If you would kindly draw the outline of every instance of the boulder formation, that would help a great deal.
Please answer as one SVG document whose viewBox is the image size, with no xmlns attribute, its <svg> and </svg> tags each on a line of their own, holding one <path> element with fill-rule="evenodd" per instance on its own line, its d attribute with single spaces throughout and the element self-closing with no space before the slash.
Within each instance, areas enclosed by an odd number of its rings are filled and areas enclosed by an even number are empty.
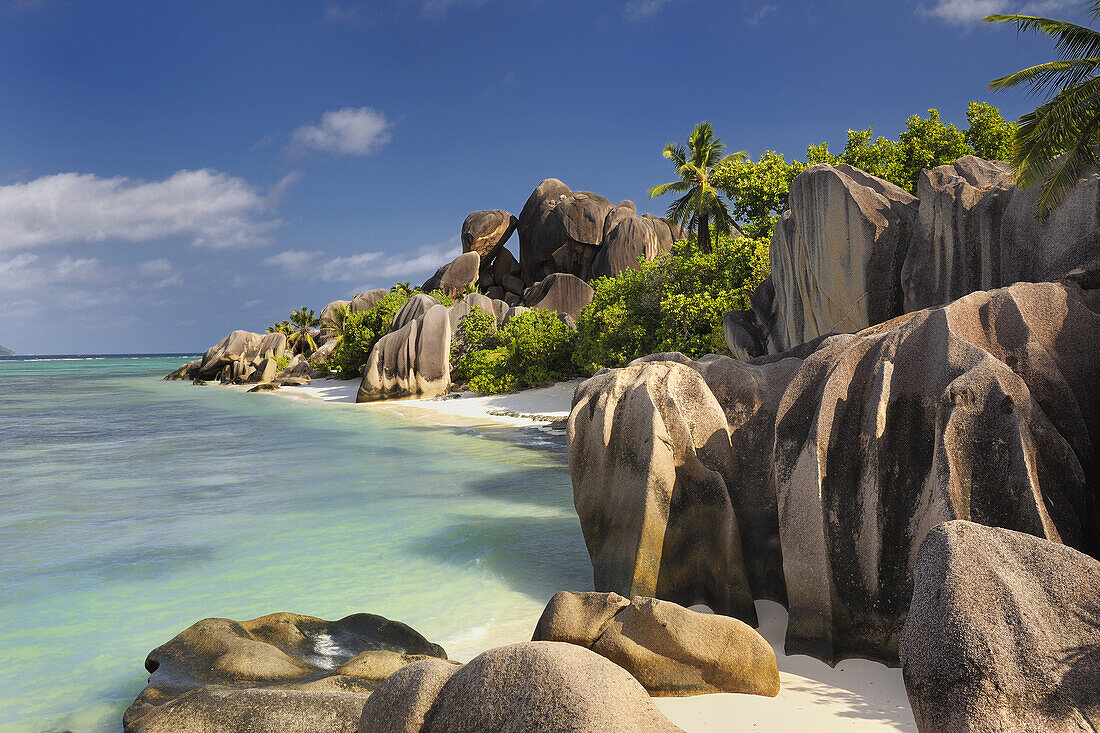
<svg viewBox="0 0 1100 733">
<path fill-rule="evenodd" d="M 507 303 L 476 293 L 468 294 L 451 306 L 443 306 L 436 299 L 421 293 L 413 296 L 396 314 L 390 332 L 377 341 L 361 371 L 363 379 L 357 394 L 357 403 L 407 397 L 432 397 L 447 394 L 451 387 L 451 343 L 461 319 L 476 306 L 496 317 L 499 326 L 503 323 L 510 308 Z"/>
<path fill-rule="evenodd" d="M 369 310 L 387 295 L 391 291 L 380 288 L 367 291 L 363 293 L 356 295 L 351 302 L 351 313 Z"/>
<path fill-rule="evenodd" d="M 231 369 L 237 365 L 238 375 L 249 369 L 254 369 L 264 358 L 278 358 L 286 354 L 286 335 L 281 333 L 258 334 L 239 330 L 233 332 L 205 352 L 201 360 L 195 378 L 211 379 L 224 372 L 227 367 Z"/>
<path fill-rule="evenodd" d="M 770 244 L 771 274 L 751 297 L 751 310 L 728 315 L 726 321 L 726 340 L 732 352 L 741 359 L 781 352 L 829 333 L 853 332 L 923 308 L 944 305 L 973 291 L 997 289 L 1018 282 L 1057 281 L 1073 269 L 1100 267 L 1100 169 L 1089 167 L 1045 222 L 1037 219 L 1039 186 L 1025 192 L 1015 188 L 1009 165 L 967 156 L 954 163 L 921 172 L 917 197 L 848 165 L 818 165 L 807 169 L 792 181 L 788 210 L 781 216 Z"/>
<path fill-rule="evenodd" d="M 655 706 L 642 686 L 626 671 L 596 653 L 572 644 L 549 642 L 528 642 L 489 650 L 462 666 L 449 669 L 431 659 L 409 665 L 381 684 L 364 705 L 359 733 L 505 733 L 509 731 L 539 731 L 543 733 L 601 733 L 612 730 L 623 733 L 673 733 L 679 731 Z"/>
<path fill-rule="evenodd" d="M 481 265 L 481 257 L 479 253 L 471 251 L 460 255 L 454 260 L 438 269 L 436 273 L 424 283 L 421 289 L 428 292 L 438 289 L 448 296 L 453 296 L 461 294 L 468 288 L 478 283 Z"/>
<path fill-rule="evenodd" d="M 780 683 L 775 654 L 769 644 L 750 626 L 734 618 L 690 610 L 671 602 L 638 597 L 629 600 L 615 593 L 577 593 L 562 591 L 553 597 L 542 614 L 533 636 L 533 641 L 560 641 L 583 646 L 607 658 L 632 674 L 652 696 L 681 696 L 720 692 L 746 693 L 773 697 L 779 693 Z"/>
<path fill-rule="evenodd" d="M 570 274 L 586 281 L 602 274 L 614 274 L 627 267 L 635 267 L 638 255 L 650 259 L 671 248 L 673 242 L 683 238 L 682 231 L 651 215 L 638 217 L 634 202 L 624 201 L 614 205 L 606 198 L 590 192 L 574 192 L 558 179 L 545 179 L 531 194 L 518 218 L 520 277 L 529 287 L 556 273 Z M 613 237 L 614 251 L 607 255 L 602 254 L 607 239 L 627 221 L 632 222 Z"/>
<path fill-rule="evenodd" d="M 785 599 L 790 612 L 786 644 L 789 653 L 806 653 L 832 663 L 851 655 L 897 664 L 898 640 L 908 607 L 916 551 L 928 530 L 947 520 L 966 519 L 1025 532 L 1095 553 L 1100 552 L 1100 360 L 1100 292 L 1068 282 L 1029 284 L 973 293 L 945 307 L 915 312 L 854 334 L 819 339 L 792 351 L 743 363 L 715 355 L 699 361 L 659 354 L 621 369 L 602 372 L 578 387 L 569 421 L 569 453 L 575 503 L 592 560 L 596 590 L 659 597 L 688 606 L 699 603 L 753 623 L 752 598 Z"/>
<path fill-rule="evenodd" d="M 581 310 L 592 301 L 594 294 L 593 288 L 583 280 L 573 275 L 561 273 L 554 273 L 525 291 L 523 301 L 526 307 L 552 310 L 575 319 L 579 316 Z"/>
<path fill-rule="evenodd" d="M 462 253 L 473 252 L 478 253 L 483 268 L 491 263 L 515 231 L 519 220 L 504 210 L 491 210 L 489 211 L 479 211 L 469 214 L 462 225 L 461 233 Z"/>
<path fill-rule="evenodd" d="M 1063 733 L 1100 730 L 1100 562 L 1071 548 L 1026 534 L 954 520 L 930 530 L 917 553 L 913 595 L 901 640 L 901 658 L 906 688 L 920 731 L 963 731 L 978 733 L 1024 730 Z"/>
<path fill-rule="evenodd" d="M 354 730 L 367 695 L 391 674 L 407 664 L 429 658 L 446 659 L 445 651 L 405 625 L 372 614 L 356 614 L 334 622 L 288 613 L 278 613 L 243 622 L 214 618 L 201 620 L 149 654 L 144 666 L 150 673 L 149 684 L 125 713 L 123 722 L 126 733 L 172 733 L 202 730 L 254 732 L 273 730 Z M 214 728 L 206 727 L 209 721 L 219 721 Z"/>
</svg>

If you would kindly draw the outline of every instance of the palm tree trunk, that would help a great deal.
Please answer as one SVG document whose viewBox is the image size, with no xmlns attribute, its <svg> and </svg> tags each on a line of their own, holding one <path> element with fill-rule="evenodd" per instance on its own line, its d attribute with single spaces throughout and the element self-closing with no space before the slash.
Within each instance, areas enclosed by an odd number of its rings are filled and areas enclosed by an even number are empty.
<svg viewBox="0 0 1100 733">
<path fill-rule="evenodd" d="M 707 215 L 702 215 L 699 220 L 697 239 L 697 243 L 701 251 L 705 254 L 710 254 L 712 250 L 711 245 L 709 219 Z"/>
</svg>

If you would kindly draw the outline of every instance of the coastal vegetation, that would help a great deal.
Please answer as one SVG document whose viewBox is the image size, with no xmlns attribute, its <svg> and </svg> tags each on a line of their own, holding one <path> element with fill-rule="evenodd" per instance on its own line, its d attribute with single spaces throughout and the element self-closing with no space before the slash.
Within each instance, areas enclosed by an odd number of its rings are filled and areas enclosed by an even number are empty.
<svg viewBox="0 0 1100 733">
<path fill-rule="evenodd" d="M 495 317 L 476 306 L 471 313 L 463 318 L 452 346 L 452 380 L 457 384 L 466 384 L 474 391 L 485 394 L 494 394 L 543 386 L 572 377 L 576 372 L 573 362 L 576 335 L 553 311 L 537 308 L 527 309 L 510 319 L 498 331 Z"/>
<path fill-rule="evenodd" d="M 874 127 L 848 131 L 845 147 L 839 154 L 831 153 L 828 142 L 808 146 L 804 160 L 792 159 L 788 161 L 783 154 L 769 150 L 760 155 L 758 160 L 729 158 L 715 168 L 710 183 L 730 199 L 733 219 L 747 236 L 770 238 L 781 213 L 787 209 L 791 183 L 797 175 L 813 165 L 846 163 L 915 193 L 919 171 L 951 163 L 966 155 L 974 155 L 991 160 L 1009 160 L 1013 153 L 1012 142 L 1017 126 L 1006 121 L 995 106 L 975 100 L 967 108 L 967 129 L 963 130 L 942 120 L 938 109 L 929 109 L 927 118 L 912 114 L 906 121 L 905 129 L 896 140 L 874 135 Z"/>
<path fill-rule="evenodd" d="M 653 187 L 647 192 L 652 199 L 670 192 L 683 194 L 669 205 L 666 218 L 695 234 L 695 240 L 703 253 L 709 254 L 712 249 L 711 230 L 718 236 L 729 236 L 733 227 L 733 218 L 727 202 L 711 180 L 716 169 L 724 163 L 744 161 L 748 159 L 744 151 L 727 155 L 721 138 L 716 137 L 710 123 L 705 121 L 698 124 L 689 136 L 687 148 L 678 143 L 668 142 L 662 154 L 675 165 L 679 180 Z"/>
<path fill-rule="evenodd" d="M 690 240 L 680 243 L 670 252 L 641 265 L 639 269 L 624 271 L 614 278 L 599 278 L 592 283 L 595 293 L 592 303 L 583 310 L 577 323 L 578 335 L 574 360 L 581 372 L 591 374 L 602 368 L 623 366 L 634 359 L 651 353 L 677 351 L 696 358 L 708 353 L 729 354 L 723 335 L 722 317 L 727 311 L 748 309 L 750 294 L 769 273 L 767 239 L 718 237 L 710 253 L 700 251 Z"/>
<path fill-rule="evenodd" d="M 1042 193 L 1039 200 L 1039 216 L 1045 218 L 1060 202 L 1068 190 L 1076 184 L 1084 167 L 1100 163 L 1094 147 L 1100 140 L 1100 32 L 1077 24 L 1031 15 L 987 15 L 986 23 L 1000 22 L 1014 26 L 1020 34 L 1031 31 L 1054 38 L 1060 60 L 1029 67 L 991 82 L 990 87 L 995 90 L 1011 89 L 1023 85 L 1029 86 L 1032 93 L 1052 95 L 1045 103 L 1021 117 L 1010 160 L 1014 167 L 1017 185 L 1024 190 L 1042 182 Z M 1088 3 L 1088 12 L 1093 21 L 1100 21 L 1100 0 Z"/>
</svg>

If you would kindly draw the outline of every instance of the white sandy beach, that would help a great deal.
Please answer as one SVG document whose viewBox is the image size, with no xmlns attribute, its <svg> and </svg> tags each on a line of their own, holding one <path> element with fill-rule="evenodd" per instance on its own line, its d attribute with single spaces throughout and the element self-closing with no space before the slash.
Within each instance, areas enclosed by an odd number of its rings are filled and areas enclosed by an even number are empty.
<svg viewBox="0 0 1100 733">
<path fill-rule="evenodd" d="M 851 659 L 840 662 L 835 668 L 805 655 L 787 656 L 782 652 L 787 620 L 786 610 L 777 603 L 757 600 L 756 605 L 761 624 L 758 630 L 776 651 L 782 690 L 777 698 L 737 694 L 716 694 L 677 698 L 653 698 L 668 718 L 688 733 L 715 733 L 719 731 L 801 731 L 810 732 L 849 731 L 862 733 L 917 730 L 904 687 L 901 671 L 867 660 Z M 484 396 L 468 393 L 440 398 L 402 400 L 361 404 L 356 408 L 389 410 L 413 419 L 454 426 L 526 426 L 547 424 L 527 416 L 567 418 L 577 380 L 513 394 Z M 273 394 L 297 399 L 354 404 L 359 381 L 319 380 L 301 387 L 285 387 Z"/>
</svg>

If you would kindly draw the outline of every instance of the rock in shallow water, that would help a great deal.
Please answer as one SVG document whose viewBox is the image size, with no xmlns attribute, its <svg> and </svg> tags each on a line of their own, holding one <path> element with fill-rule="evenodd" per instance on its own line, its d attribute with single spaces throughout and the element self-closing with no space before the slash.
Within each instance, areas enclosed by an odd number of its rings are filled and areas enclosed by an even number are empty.
<svg viewBox="0 0 1100 733">
<path fill-rule="evenodd" d="M 534 641 L 561 641 L 589 648 L 624 668 L 640 681 L 650 694 L 660 696 L 683 696 L 718 692 L 747 693 L 773 697 L 779 693 L 780 681 L 774 651 L 756 631 L 744 623 L 731 617 L 695 612 L 671 602 L 639 597 L 628 600 L 614 593 L 575 593 L 562 591 L 553 597 L 542 614 L 533 637 Z"/>
<path fill-rule="evenodd" d="M 359 733 L 494 733 L 537 731 L 544 733 L 673 733 L 680 730 L 663 716 L 640 685 L 628 672 L 595 653 L 575 645 L 552 642 L 529 642 L 491 649 L 452 671 L 431 660 L 411 665 L 384 682 L 364 705 Z"/>
<path fill-rule="evenodd" d="M 211 730 L 239 733 L 292 730 L 354 730 L 364 699 L 381 681 L 408 663 L 428 658 L 446 659 L 445 651 L 404 624 L 370 614 L 356 614 L 334 622 L 288 613 L 278 613 L 243 622 L 214 618 L 201 620 L 149 654 L 144 666 L 151 673 L 149 684 L 123 716 L 126 733 L 142 733 Z M 340 727 L 328 727 L 332 705 L 341 711 Z M 205 721 L 219 719 L 218 709 L 225 708 L 217 728 L 204 728 Z M 276 724 L 283 719 L 301 727 L 283 728 Z M 262 704 L 263 710 L 249 716 L 248 707 Z M 297 719 L 307 713 L 319 717 Z M 334 692 L 347 697 L 332 698 Z"/>
<path fill-rule="evenodd" d="M 1100 729 L 1100 562 L 1070 548 L 1025 534 L 954 520 L 931 530 L 920 547 L 916 563 L 913 598 L 901 640 L 901 658 L 907 691 L 920 731 L 965 731 L 969 732 L 1034 731 L 1076 733 Z"/>
</svg>

